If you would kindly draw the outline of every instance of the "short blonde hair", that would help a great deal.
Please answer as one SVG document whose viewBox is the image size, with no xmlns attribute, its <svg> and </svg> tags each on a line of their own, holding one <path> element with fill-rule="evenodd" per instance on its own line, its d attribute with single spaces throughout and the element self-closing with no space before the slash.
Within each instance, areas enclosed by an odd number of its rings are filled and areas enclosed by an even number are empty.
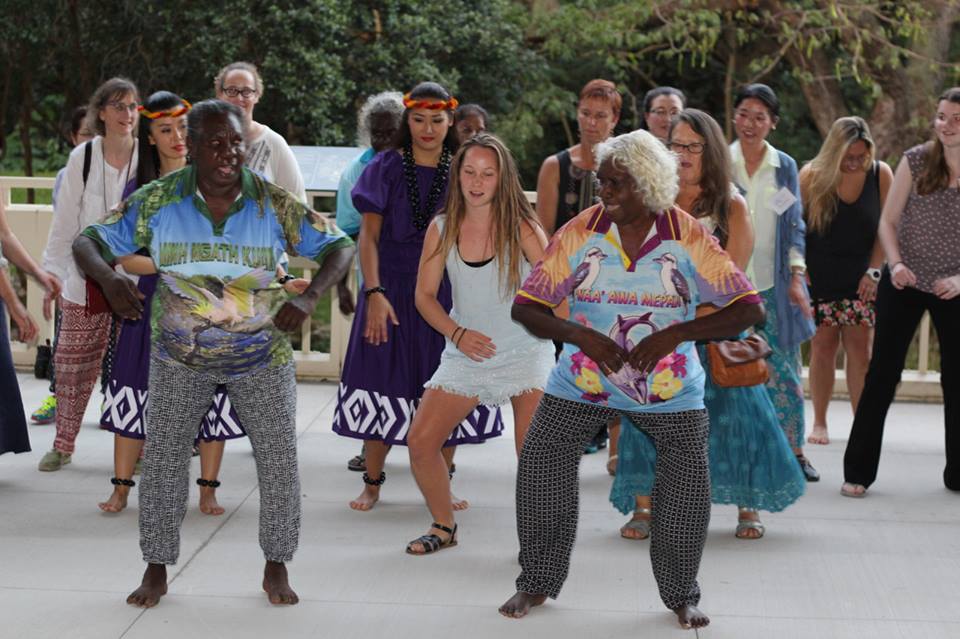
<svg viewBox="0 0 960 639">
<path fill-rule="evenodd" d="M 664 144 L 648 131 L 638 130 L 611 138 L 596 147 L 595 156 L 597 166 L 609 159 L 632 176 L 636 185 L 636 191 L 640 193 L 648 209 L 656 213 L 672 208 L 679 190 L 677 169 L 677 156 L 669 151 Z"/>
</svg>

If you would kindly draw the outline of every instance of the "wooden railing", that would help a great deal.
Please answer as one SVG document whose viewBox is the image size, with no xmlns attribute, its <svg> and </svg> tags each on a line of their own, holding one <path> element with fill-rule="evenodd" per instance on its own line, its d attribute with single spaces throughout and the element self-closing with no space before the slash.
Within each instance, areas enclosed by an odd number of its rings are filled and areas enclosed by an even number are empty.
<svg viewBox="0 0 960 639">
<path fill-rule="evenodd" d="M 339 312 L 335 290 L 330 297 L 330 341 L 329 352 L 320 352 L 313 349 L 312 322 L 308 317 L 301 330 L 301 346 L 295 353 L 298 378 L 339 380 L 350 332 L 352 317 L 346 317 Z M 25 204 L 11 204 L 10 190 L 14 188 L 53 189 L 54 178 L 0 177 L 0 199 L 4 204 L 11 227 L 29 253 L 39 261 L 45 245 L 52 217 L 51 205 Z M 916 369 L 905 371 L 898 395 L 899 399 L 936 401 L 942 398 L 939 382 L 939 372 L 930 369 L 930 318 L 925 314 L 919 330 L 918 364 Z M 41 326 L 41 340 L 52 339 L 53 324 L 44 321 L 42 315 L 43 290 L 31 279 L 27 278 L 26 302 L 28 310 Z M 35 348 L 15 341 L 12 345 L 15 364 L 24 369 L 31 368 L 35 357 Z M 294 258 L 291 262 L 292 268 L 304 268 L 305 277 L 310 277 L 314 262 L 301 258 Z M 846 394 L 846 386 L 842 370 L 837 370 L 836 395 Z M 329 198 L 336 194 L 331 191 L 315 191 L 307 193 L 311 203 L 316 198 Z M 351 290 L 356 294 L 356 277 L 350 277 Z M 536 192 L 526 192 L 531 203 L 536 201 Z"/>
</svg>

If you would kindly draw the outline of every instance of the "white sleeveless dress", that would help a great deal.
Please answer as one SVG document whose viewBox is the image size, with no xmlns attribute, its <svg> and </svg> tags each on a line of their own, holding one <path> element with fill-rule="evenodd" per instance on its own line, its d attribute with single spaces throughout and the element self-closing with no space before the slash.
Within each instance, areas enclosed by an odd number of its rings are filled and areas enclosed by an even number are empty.
<svg viewBox="0 0 960 639">
<path fill-rule="evenodd" d="M 465 355 L 448 339 L 438 368 L 425 386 L 468 397 L 478 396 L 481 404 L 493 406 L 506 403 L 512 397 L 531 390 L 542 390 L 555 363 L 553 342 L 534 337 L 521 325 L 511 319 L 510 312 L 513 301 L 513 292 L 504 293 L 501 289 L 500 260 L 496 258 L 481 266 L 469 266 L 461 257 L 455 245 L 448 254 L 445 265 L 447 275 L 451 283 L 453 302 L 450 317 L 461 326 L 482 333 L 491 339 L 496 348 L 496 355 L 478 363 Z M 521 281 L 529 274 L 531 267 L 525 260 L 521 269 Z M 445 219 L 437 216 L 437 223 L 441 231 Z"/>
</svg>

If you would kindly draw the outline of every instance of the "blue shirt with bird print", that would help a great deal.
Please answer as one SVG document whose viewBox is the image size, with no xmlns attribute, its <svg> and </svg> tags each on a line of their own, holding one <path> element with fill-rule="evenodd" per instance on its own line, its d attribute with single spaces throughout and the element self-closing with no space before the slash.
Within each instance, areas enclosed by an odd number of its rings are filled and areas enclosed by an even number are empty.
<svg viewBox="0 0 960 639">
<path fill-rule="evenodd" d="M 301 255 L 320 263 L 331 250 L 352 245 L 351 240 L 331 222 L 308 208 L 289 193 L 243 168 L 241 193 L 222 220 L 215 223 L 197 186 L 196 167 L 188 166 L 145 185 L 120 204 L 105 222 L 88 226 L 83 234 L 97 241 L 106 261 L 147 248 L 160 276 L 151 309 L 152 344 L 155 356 L 221 377 L 236 378 L 260 369 L 284 365 L 293 359 L 289 338 L 273 325 L 273 317 L 288 297 L 276 278 L 276 268 L 284 254 Z"/>
<path fill-rule="evenodd" d="M 635 256 L 625 254 L 616 226 L 607 216 L 601 203 L 581 213 L 555 233 L 542 259 L 521 286 L 514 302 L 542 304 L 552 309 L 568 300 L 570 320 L 607 335 L 628 352 L 647 335 L 669 326 L 694 319 L 697 305 L 706 304 L 722 307 L 737 301 L 762 303 L 753 286 L 711 234 L 696 220 L 677 208 L 659 213 L 649 236 Z M 572 344 L 565 344 L 559 361 L 551 373 L 544 392 L 563 398 L 633 412 L 675 412 L 703 408 L 704 373 L 693 342 L 684 342 L 662 359 L 648 376 L 626 364 L 617 372 L 605 375 L 598 365 Z"/>
</svg>

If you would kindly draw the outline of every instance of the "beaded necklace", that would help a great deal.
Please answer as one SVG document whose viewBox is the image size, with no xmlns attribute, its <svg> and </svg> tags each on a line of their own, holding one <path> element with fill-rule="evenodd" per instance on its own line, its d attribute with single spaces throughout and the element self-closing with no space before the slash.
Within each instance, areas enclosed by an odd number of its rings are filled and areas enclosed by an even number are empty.
<svg viewBox="0 0 960 639">
<path fill-rule="evenodd" d="M 403 170 L 406 181 L 408 201 L 412 209 L 414 226 L 419 230 L 424 230 L 428 225 L 431 219 L 447 183 L 451 158 L 451 154 L 448 148 L 444 146 L 436 168 L 436 172 L 433 179 L 425 208 L 421 209 L 420 204 L 419 187 L 416 172 L 416 166 L 413 154 L 412 144 L 407 144 L 403 150 Z"/>
</svg>

